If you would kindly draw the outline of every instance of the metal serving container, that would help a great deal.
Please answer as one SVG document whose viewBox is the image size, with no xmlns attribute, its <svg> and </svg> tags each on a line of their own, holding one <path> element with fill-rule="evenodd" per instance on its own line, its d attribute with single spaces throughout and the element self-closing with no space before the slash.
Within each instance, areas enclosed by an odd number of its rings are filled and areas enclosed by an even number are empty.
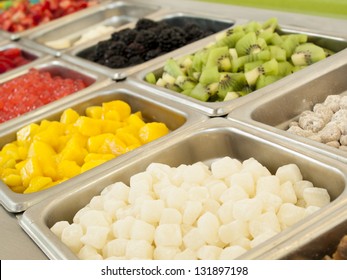
<svg viewBox="0 0 347 280">
<path fill-rule="evenodd" d="M 328 216 L 320 221 L 314 228 L 309 228 L 301 232 L 300 236 L 293 237 L 285 241 L 280 247 L 273 248 L 259 257 L 263 259 L 272 259 L 303 260 L 323 260 L 326 256 L 331 257 L 336 250 L 341 238 L 347 234 L 347 208 L 345 207 L 336 211 L 330 216 Z"/>
<path fill-rule="evenodd" d="M 145 69 L 130 76 L 129 78 L 137 80 L 145 86 L 151 87 L 156 93 L 165 95 L 169 98 L 185 104 L 209 116 L 224 116 L 226 115 L 236 108 L 244 104 L 253 102 L 255 98 L 266 95 L 271 91 L 281 87 L 278 81 L 265 87 L 255 91 L 245 96 L 233 100 L 220 102 L 204 102 L 184 95 L 146 82 L 145 79 L 146 74 L 153 72 L 159 78 L 162 74 L 167 57 L 165 57 L 156 64 L 153 64 Z M 318 45 L 332 50 L 335 52 L 339 52 L 347 47 L 347 38 L 333 36 L 325 33 L 314 32 L 300 27 L 279 24 L 281 28 L 277 33 L 284 34 L 307 34 L 309 43 L 310 41 Z M 197 48 L 186 49 L 171 56 L 175 59 L 181 58 L 186 55 L 191 54 L 212 42 L 215 42 L 214 36 L 211 42 L 211 38 L 210 38 L 201 43 L 200 46 L 196 45 Z M 289 83 L 295 83 L 296 77 L 304 74 L 301 70 L 296 76 L 290 75 L 281 79 L 286 81 Z M 324 60 L 331 61 L 328 63 L 334 63 L 338 58 L 334 59 L 335 55 L 334 55 Z M 235 26 L 244 24 L 246 22 L 236 20 Z M 311 69 L 312 65 L 307 68 Z M 322 61 L 317 65 L 321 65 Z"/>
<path fill-rule="evenodd" d="M 8 37 L 13 40 L 18 40 L 18 39 L 23 37 L 28 36 L 33 33 L 38 32 L 43 29 L 52 27 L 57 26 L 58 26 L 63 23 L 63 22 L 72 20 L 80 15 L 87 13 L 87 14 L 94 10 L 97 6 L 102 5 L 106 3 L 111 2 L 111 0 L 102 0 L 95 6 L 89 7 L 76 12 L 59 18 L 53 20 L 46 23 L 43 23 L 37 26 L 30 29 L 19 32 L 14 33 L 5 31 L 5 30 L 0 29 L 1 33 L 5 34 L 6 37 Z"/>
<path fill-rule="evenodd" d="M 58 75 L 65 78 L 79 79 L 83 80 L 86 85 L 89 85 L 84 89 L 74 93 L 29 112 L 0 124 L 0 133 L 5 133 L 13 128 L 18 129 L 25 124 L 32 121 L 32 119 L 40 115 L 49 112 L 55 108 L 61 106 L 81 97 L 82 96 L 113 83 L 109 78 L 91 70 L 87 70 L 78 66 L 58 58 L 55 58 L 50 56 L 46 56 L 41 59 L 39 59 L 21 67 L 5 73 L 0 76 L 0 84 L 7 82 L 22 75 L 27 74 L 32 67 L 41 71 L 49 72 L 53 77 Z"/>
<path fill-rule="evenodd" d="M 115 2 L 103 4 L 88 10 L 88 13 L 81 14 L 68 21 L 61 22 L 60 26 L 52 26 L 31 34 L 27 37 L 35 43 L 38 43 L 38 47 L 54 55 L 59 55 L 63 51 L 71 48 L 75 46 L 74 43 L 78 41 L 85 32 L 98 32 L 95 29 L 101 26 L 113 27 L 115 30 L 119 27 L 140 18 L 156 12 L 161 8 L 157 6 L 138 4 L 132 4 L 120 1 L 115 1 Z M 58 48 L 47 46 L 48 42 L 57 40 L 69 40 L 72 42 L 70 47 Z M 102 35 L 96 33 L 97 37 L 89 40 L 95 42 L 96 38 L 102 36 Z M 112 31 L 107 32 L 111 33 Z"/>
<path fill-rule="evenodd" d="M 154 149 L 139 150 L 133 153 L 131 159 L 120 165 L 110 165 L 87 180 L 81 180 L 75 183 L 75 188 L 71 188 L 28 209 L 19 218 L 20 225 L 38 245 L 50 259 L 74 259 L 78 258 L 49 230 L 55 223 L 62 220 L 71 222 L 76 212 L 88 204 L 92 197 L 99 194 L 106 186 L 119 181 L 129 184 L 130 177 L 145 170 L 150 163 L 157 162 L 176 167 L 182 164 L 192 164 L 199 161 L 209 164 L 214 160 L 227 156 L 243 161 L 252 157 L 268 168 L 273 175 L 279 167 L 293 162 L 298 165 L 304 178 L 310 181 L 317 187 L 325 188 L 329 192 L 332 202 L 318 211 L 260 245 L 250 250 L 239 258 L 242 259 L 256 259 L 267 251 L 280 245 L 290 238 L 300 238 L 304 240 L 311 238 L 307 235 L 302 237 L 301 233 L 305 230 L 314 230 L 319 222 L 341 208 L 347 202 L 346 191 L 347 170 L 344 164 L 328 157 L 312 152 L 299 145 L 273 138 L 267 134 L 239 124 L 229 119 L 216 117 L 194 125 L 157 145 Z M 296 250 L 292 246 L 289 250 Z"/>
<path fill-rule="evenodd" d="M 83 57 L 96 48 L 96 41 L 86 43 L 71 49 L 61 54 L 67 60 L 88 67 L 92 67 L 98 71 L 116 80 L 123 80 L 131 74 L 139 71 L 143 69 L 148 69 L 151 65 L 155 65 L 163 57 L 168 58 L 181 50 L 192 45 L 197 45 L 202 40 L 199 40 L 174 51 L 140 64 L 119 69 L 113 69 L 88 60 Z M 156 21 L 164 21 L 172 25 L 179 26 L 183 26 L 188 19 L 200 26 L 206 26 L 214 32 L 216 33 L 222 30 L 225 30 L 233 25 L 233 20 L 222 17 L 212 16 L 202 13 L 192 13 L 182 12 L 175 10 L 168 10 L 162 9 L 156 14 L 147 16 L 146 18 Z M 132 22 L 116 30 L 117 31 L 127 28 L 135 28 L 136 23 Z M 110 34 L 98 38 L 97 42 L 109 39 L 110 38 Z"/>
<path fill-rule="evenodd" d="M 131 106 L 133 112 L 141 111 L 146 122 L 151 122 L 156 121 L 165 123 L 170 130 L 169 134 L 134 150 L 118 157 L 95 168 L 95 171 L 91 170 L 53 187 L 39 192 L 28 194 L 19 194 L 14 192 L 0 180 L 0 202 L 9 212 L 20 212 L 25 210 L 30 206 L 40 201 L 51 197 L 55 197 L 60 192 L 67 192 L 68 190 L 75 189 L 78 181 L 87 178 L 92 177 L 109 165 L 116 166 L 129 160 L 128 154 L 133 154 L 137 149 L 145 153 L 171 138 L 177 131 L 184 130 L 192 124 L 196 122 L 204 121 L 206 117 L 193 111 L 161 98 L 156 98 L 149 93 L 125 83 L 113 83 L 104 89 L 83 95 L 63 103 L 58 106 L 51 107 L 41 114 L 33 116 L 29 121 L 25 121 L 0 132 L 0 146 L 2 147 L 7 143 L 14 141 L 16 138 L 16 132 L 22 127 L 30 123 L 40 123 L 43 119 L 59 121 L 61 115 L 65 109 L 71 108 L 77 111 L 81 115 L 85 115 L 84 111 L 88 107 L 96 105 L 100 105 L 104 102 L 115 100 L 123 100 Z"/>
<path fill-rule="evenodd" d="M 269 90 L 267 94 L 247 104 L 236 109 L 227 116 L 246 125 L 250 125 L 256 129 L 265 130 L 269 132 L 275 137 L 279 137 L 302 143 L 308 148 L 328 155 L 346 163 L 347 161 L 347 153 L 344 151 L 310 139 L 296 135 L 286 131 L 289 127 L 290 122 L 298 119 L 300 114 L 306 110 L 312 110 L 315 104 L 324 102 L 328 95 L 347 94 L 347 82 L 346 78 L 347 64 L 347 49 L 324 61 L 322 61 L 298 72 L 293 74 L 291 79 L 278 83 L 278 87 Z"/>
<path fill-rule="evenodd" d="M 1 36 L 0 39 L 0 51 L 7 50 L 5 49 L 17 48 L 21 50 L 23 57 L 31 61 L 24 66 L 29 66 L 33 62 L 38 59 L 42 58 L 46 56 L 46 54 L 36 49 L 31 48 L 21 43 L 8 40 L 5 40 L 1 41 Z M 20 68 L 23 66 L 20 66 L 16 68 L 8 71 L 6 73 Z"/>
</svg>

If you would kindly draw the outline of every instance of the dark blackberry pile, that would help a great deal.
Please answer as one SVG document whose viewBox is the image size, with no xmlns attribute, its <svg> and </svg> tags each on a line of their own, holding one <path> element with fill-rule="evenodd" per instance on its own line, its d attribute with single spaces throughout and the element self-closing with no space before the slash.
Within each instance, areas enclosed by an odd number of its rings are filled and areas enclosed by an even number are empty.
<svg viewBox="0 0 347 280">
<path fill-rule="evenodd" d="M 110 39 L 100 42 L 85 54 L 79 56 L 111 68 L 123 68 L 139 64 L 181 47 L 192 42 L 212 34 L 211 30 L 204 30 L 194 23 L 186 21 L 182 27 L 169 25 L 165 20 L 157 22 L 149 19 L 142 18 L 137 21 L 134 29 L 127 28 L 112 34 Z"/>
</svg>

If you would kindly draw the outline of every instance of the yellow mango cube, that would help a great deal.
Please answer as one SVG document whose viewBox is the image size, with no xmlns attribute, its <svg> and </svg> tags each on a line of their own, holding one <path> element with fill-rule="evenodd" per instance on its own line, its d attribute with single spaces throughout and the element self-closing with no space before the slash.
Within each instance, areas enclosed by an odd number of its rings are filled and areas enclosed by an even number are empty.
<svg viewBox="0 0 347 280">
<path fill-rule="evenodd" d="M 48 143 L 38 140 L 35 139 L 31 144 L 28 151 L 28 157 L 51 157 L 55 155 L 56 153 L 52 146 Z"/>
<path fill-rule="evenodd" d="M 66 109 L 61 116 L 60 121 L 61 123 L 66 124 L 71 124 L 75 123 L 78 118 L 79 118 L 79 114 L 74 110 L 70 108 L 68 109 Z"/>
<path fill-rule="evenodd" d="M 17 169 L 13 168 L 3 168 L 5 169 L 1 169 L 1 173 L 0 173 L 2 178 L 12 174 L 19 175 L 19 171 Z"/>
<path fill-rule="evenodd" d="M 123 125 L 122 123 L 118 121 L 108 120 L 103 120 L 102 123 L 102 133 L 111 133 L 115 134 L 119 128 L 123 127 Z"/>
<path fill-rule="evenodd" d="M 3 168 L 14 168 L 16 164 L 16 160 L 9 155 L 4 153 L 0 153 L 0 167 Z"/>
<path fill-rule="evenodd" d="M 89 118 L 89 117 L 82 116 L 78 118 L 79 119 L 75 122 L 75 126 L 79 129 L 78 130 L 82 135 L 89 136 L 93 136 L 101 134 L 102 129 L 101 120 Z"/>
<path fill-rule="evenodd" d="M 155 122 L 151 122 L 153 123 L 148 123 L 141 128 L 140 128 L 139 132 L 139 136 L 142 142 L 144 143 L 148 143 L 165 135 L 168 134 L 169 130 L 165 124 L 163 123 Z"/>
<path fill-rule="evenodd" d="M 39 163 L 37 158 L 34 157 L 27 160 L 25 162 L 24 166 L 20 169 L 20 173 L 24 187 L 28 187 L 30 182 L 32 179 L 33 178 L 38 176 L 42 176 L 42 171 Z"/>
<path fill-rule="evenodd" d="M 111 110 L 104 112 L 103 117 L 104 120 L 109 120 L 119 122 L 121 121 L 121 117 L 119 112 L 115 110 Z"/>
<path fill-rule="evenodd" d="M 81 173 L 85 172 L 89 170 L 106 162 L 108 160 L 104 160 L 101 159 L 97 160 L 89 161 L 83 164 L 81 168 Z"/>
<path fill-rule="evenodd" d="M 117 132 L 116 136 L 124 142 L 126 146 L 136 145 L 140 146 L 142 144 L 140 140 L 137 136 L 137 134 L 130 133 L 126 132 L 124 130 L 122 131 Z"/>
<path fill-rule="evenodd" d="M 62 160 L 64 161 L 59 162 L 57 166 L 58 170 L 58 176 L 60 179 L 67 178 L 71 178 L 80 174 L 81 172 L 81 168 L 76 162 L 67 160 Z"/>
<path fill-rule="evenodd" d="M 18 150 L 18 146 L 13 142 L 14 143 L 9 143 L 5 145 L 2 149 L 2 153 L 6 154 L 16 161 L 20 159 L 20 155 Z"/>
<path fill-rule="evenodd" d="M 131 112 L 131 107 L 125 102 L 120 100 L 116 100 L 114 101 L 106 102 L 102 104 L 104 115 L 109 111 L 110 111 L 114 110 L 118 112 L 120 117 L 120 120 L 124 120 L 130 116 Z"/>
<path fill-rule="evenodd" d="M 105 142 L 107 138 L 111 138 L 115 136 L 111 133 L 105 133 L 99 135 L 90 137 L 87 142 L 87 148 L 90 153 L 99 153 L 99 151 L 101 147 Z"/>
<path fill-rule="evenodd" d="M 137 112 L 137 113 L 132 114 L 128 117 L 127 122 L 128 124 L 133 126 L 139 129 L 146 124 L 144 121 L 143 121 L 141 112 Z"/>
<path fill-rule="evenodd" d="M 86 108 L 85 112 L 87 117 L 89 117 L 95 119 L 101 119 L 103 114 L 103 110 L 101 106 L 91 106 L 87 108 Z"/>
<path fill-rule="evenodd" d="M 110 153 L 115 155 L 118 156 L 125 153 L 126 148 L 126 144 L 120 139 L 114 135 L 111 137 L 106 138 L 104 142 L 101 146 L 98 151 L 98 153 L 110 154 Z"/>
<path fill-rule="evenodd" d="M 65 131 L 64 125 L 58 122 L 54 121 L 50 122 L 48 126 L 45 125 L 45 129 L 39 132 L 34 136 L 34 140 L 36 140 L 44 142 L 56 149 L 59 147 L 59 137 L 63 135 L 64 135 L 64 129 Z"/>
<path fill-rule="evenodd" d="M 78 165 L 82 165 L 84 163 L 84 159 L 88 152 L 86 149 L 72 142 L 71 144 L 66 145 L 66 146 L 61 152 L 58 156 L 58 162 L 65 160 L 75 161 Z"/>
<path fill-rule="evenodd" d="M 7 185 L 12 188 L 22 186 L 22 180 L 20 175 L 18 174 L 10 174 L 2 178 L 3 182 Z"/>
<path fill-rule="evenodd" d="M 25 190 L 23 193 L 26 194 L 40 191 L 41 190 L 46 186 L 52 183 L 52 179 L 48 177 L 38 176 L 31 179 L 29 185 Z"/>
<path fill-rule="evenodd" d="M 32 139 L 38 130 L 40 126 L 34 123 L 33 123 L 26 126 L 21 129 L 16 133 L 17 139 L 19 145 L 24 146 L 29 145 L 29 144 L 32 140 Z"/>
</svg>

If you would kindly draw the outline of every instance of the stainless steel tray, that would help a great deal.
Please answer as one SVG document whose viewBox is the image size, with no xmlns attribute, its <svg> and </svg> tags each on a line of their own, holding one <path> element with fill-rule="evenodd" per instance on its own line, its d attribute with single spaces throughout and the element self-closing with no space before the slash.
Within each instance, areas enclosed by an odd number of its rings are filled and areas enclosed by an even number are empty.
<svg viewBox="0 0 347 280">
<path fill-rule="evenodd" d="M 261 255 L 259 258 L 266 259 L 272 259 L 303 260 L 321 260 L 326 256 L 332 256 L 336 249 L 342 237 L 347 234 L 347 208 L 343 207 L 329 216 L 323 219 L 313 228 L 309 228 L 301 232 L 301 236 L 296 236 L 285 241 L 281 246 L 271 249 L 267 252 Z"/>
<path fill-rule="evenodd" d="M 218 102 L 203 102 L 198 100 L 170 90 L 147 83 L 144 79 L 149 72 L 153 72 L 159 77 L 163 72 L 163 68 L 168 57 L 167 55 L 155 64 L 154 63 L 150 65 L 146 69 L 133 74 L 128 78 L 136 80 L 146 86 L 151 87 L 155 93 L 164 95 L 169 98 L 188 105 L 191 107 L 196 109 L 209 116 L 225 116 L 233 110 L 241 105 L 251 103 L 256 98 L 267 95 L 271 91 L 277 90 L 283 87 L 281 83 L 295 84 L 297 77 L 302 75 L 306 72 L 299 71 L 299 73 L 290 75 L 276 82 L 242 97 L 230 101 Z M 347 37 L 335 37 L 325 33 L 321 33 L 294 26 L 286 25 L 282 25 L 280 21 L 281 30 L 279 32 L 283 34 L 300 33 L 308 35 L 308 41 L 313 42 L 323 47 L 329 48 L 336 52 L 340 52 L 347 47 Z M 174 59 L 177 59 L 186 55 L 193 53 L 209 43 L 214 42 L 214 37 L 206 40 L 200 43 L 200 46 L 194 45 L 198 48 L 183 49 L 179 52 L 171 54 Z M 324 60 L 319 62 L 322 72 L 325 71 L 326 64 L 334 64 L 338 59 L 334 55 Z M 244 22 L 240 20 L 235 22 L 235 26 L 243 24 Z M 307 68 L 311 69 L 312 65 Z"/>
<path fill-rule="evenodd" d="M 86 67 L 92 67 L 98 71 L 116 80 L 123 80 L 131 74 L 141 70 L 146 69 L 157 62 L 163 57 L 168 57 L 181 50 L 193 45 L 199 44 L 200 40 L 198 41 L 183 47 L 178 50 L 168 53 L 138 65 L 127 67 L 120 69 L 112 69 L 110 68 L 83 58 L 81 56 L 94 49 L 96 45 L 96 42 L 91 42 L 72 48 L 66 52 L 62 53 L 63 58 L 69 61 L 80 64 Z M 180 26 L 188 17 L 199 25 L 206 26 L 215 31 L 216 33 L 222 30 L 224 30 L 233 25 L 234 21 L 232 19 L 225 17 L 212 16 L 202 13 L 196 13 L 182 12 L 178 10 L 169 10 L 162 9 L 156 14 L 145 17 L 157 21 L 165 20 L 170 24 L 172 24 Z M 134 28 L 136 23 L 130 23 L 116 30 L 118 31 L 127 28 Z M 110 34 L 97 38 L 97 42 L 104 40 L 110 39 Z"/>
<path fill-rule="evenodd" d="M 160 9 L 160 7 L 151 5 L 135 4 L 119 1 L 114 1 L 114 2 L 102 4 L 88 11 L 88 13 L 81 14 L 68 21 L 61 22 L 60 26 L 52 26 L 33 33 L 27 36 L 33 43 L 37 43 L 39 48 L 54 55 L 59 55 L 60 53 L 76 46 L 72 44 L 70 47 L 62 48 L 55 48 L 47 46 L 46 44 L 51 41 L 67 39 L 76 42 L 84 33 L 89 32 L 100 26 L 108 26 L 116 29 L 130 22 L 132 22 L 140 18 L 156 12 Z M 98 35 L 93 39 L 88 40 L 95 42 L 101 35 Z M 112 33 L 111 31 L 107 33 Z"/>
<path fill-rule="evenodd" d="M 44 113 L 38 114 L 34 116 L 30 119 L 12 126 L 0 132 L 1 139 L 0 144 L 1 147 L 10 142 L 14 141 L 16 137 L 16 131 L 26 124 L 33 123 L 39 123 L 42 119 L 51 120 L 59 120 L 61 115 L 65 109 L 72 108 L 82 115 L 87 107 L 95 105 L 100 105 L 104 102 L 115 100 L 122 100 L 128 103 L 134 112 L 141 111 L 144 118 L 148 121 L 156 121 L 163 122 L 167 125 L 171 132 L 167 135 L 163 137 L 116 158 L 80 175 L 51 188 L 39 192 L 28 194 L 19 194 L 14 192 L 2 182 L 0 182 L 0 202 L 9 212 L 20 212 L 25 210 L 30 206 L 40 201 L 50 197 L 54 197 L 60 192 L 65 192 L 72 189 L 75 189 L 75 185 L 82 179 L 94 177 L 108 166 L 118 166 L 125 162 L 129 161 L 129 156 L 138 150 L 145 154 L 157 146 L 171 138 L 176 133 L 187 128 L 194 123 L 206 120 L 206 117 L 182 106 L 173 103 L 161 98 L 157 98 L 150 93 L 125 83 L 114 83 L 101 90 L 79 96 L 66 102 L 62 103 L 57 106 L 47 108 Z"/>
<path fill-rule="evenodd" d="M 76 12 L 56 19 L 46 23 L 43 23 L 33 28 L 19 32 L 14 33 L 5 31 L 0 29 L 0 32 L 12 40 L 17 40 L 23 37 L 28 36 L 33 33 L 38 32 L 46 28 L 50 28 L 56 26 L 58 26 L 64 22 L 72 20 L 76 17 L 79 17 L 80 15 L 92 13 L 94 9 L 98 6 L 111 1 L 112 0 L 104 0 L 95 6 L 86 8 Z"/>
<path fill-rule="evenodd" d="M 35 61 L 38 59 L 43 58 L 47 55 L 46 54 L 36 49 L 32 48 L 29 47 L 22 43 L 8 40 L 3 40 L 0 36 L 0 51 L 7 49 L 13 48 L 17 48 L 21 50 L 23 55 L 25 58 L 30 60 L 30 62 L 25 65 L 17 67 L 17 68 L 10 70 L 5 73 L 7 73 L 14 70 L 17 70 L 24 66 L 28 67 L 29 66 Z"/>
<path fill-rule="evenodd" d="M 347 49 L 331 57 L 331 58 L 311 66 L 293 75 L 291 80 L 287 80 L 286 83 L 280 83 L 276 89 L 269 89 L 268 93 L 257 99 L 236 109 L 229 114 L 228 118 L 234 119 L 246 125 L 250 125 L 256 129 L 269 131 L 275 137 L 286 138 L 303 144 L 308 148 L 335 158 L 343 162 L 347 163 L 347 154 L 346 152 L 315 141 L 310 139 L 298 136 L 286 131 L 290 122 L 297 119 L 302 112 L 306 110 L 311 110 L 316 103 L 320 103 L 324 101 L 328 95 L 341 94 L 347 90 L 347 82 L 346 78 L 347 64 Z"/>
<path fill-rule="evenodd" d="M 309 235 L 300 235 L 305 230 L 315 230 L 321 220 L 328 217 L 347 203 L 346 191 L 347 175 L 345 165 L 328 157 L 313 152 L 291 142 L 274 139 L 265 133 L 254 130 L 227 119 L 218 117 L 209 119 L 204 122 L 193 125 L 188 129 L 179 133 L 152 149 L 132 154 L 131 159 L 121 165 L 109 165 L 99 173 L 89 179 L 76 182 L 74 189 L 70 188 L 56 196 L 28 208 L 19 218 L 20 225 L 38 245 L 50 259 L 77 259 L 75 255 L 49 230 L 55 223 L 62 220 L 66 220 L 70 222 L 77 211 L 89 203 L 90 199 L 101 192 L 109 184 L 120 181 L 129 184 L 129 179 L 132 175 L 144 171 L 150 163 L 155 162 L 167 164 L 174 167 L 184 164 L 192 164 L 198 161 L 209 163 L 213 160 L 226 156 L 243 160 L 253 157 L 266 167 L 273 175 L 278 167 L 291 163 L 297 164 L 303 175 L 304 179 L 311 181 L 316 187 L 327 188 L 332 200 L 330 204 L 260 245 L 252 249 L 239 258 L 244 259 L 256 259 L 267 251 L 280 245 L 288 239 L 293 238 L 310 239 Z M 289 251 L 297 249 L 290 246 Z"/>
<path fill-rule="evenodd" d="M 61 59 L 49 56 L 45 56 L 40 59 L 38 59 L 27 65 L 2 74 L 0 78 L 0 84 L 11 80 L 27 73 L 32 68 L 51 73 L 53 75 L 59 75 L 66 78 L 81 79 L 89 86 L 84 89 L 74 93 L 29 112 L 10 120 L 0 124 L 0 133 L 6 133 L 9 129 L 18 128 L 29 122 L 34 118 L 40 115 L 49 112 L 53 109 L 68 103 L 95 90 L 113 83 L 113 81 L 99 73 L 79 67 L 79 66 L 65 61 Z"/>
</svg>

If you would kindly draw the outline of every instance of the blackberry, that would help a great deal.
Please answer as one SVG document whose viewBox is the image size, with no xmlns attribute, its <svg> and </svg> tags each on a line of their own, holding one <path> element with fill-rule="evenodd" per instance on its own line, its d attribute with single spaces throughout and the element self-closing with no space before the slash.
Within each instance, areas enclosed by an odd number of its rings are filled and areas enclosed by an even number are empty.
<svg viewBox="0 0 347 280">
<path fill-rule="evenodd" d="M 128 61 L 125 57 L 121 56 L 113 56 L 109 58 L 103 63 L 108 67 L 113 68 L 123 68 L 127 66 L 128 62 Z"/>
<path fill-rule="evenodd" d="M 136 42 L 132 42 L 134 43 L 129 44 L 125 51 L 126 57 L 129 58 L 133 56 L 138 56 L 136 55 L 142 56 L 145 52 L 146 51 L 143 45 Z"/>
<path fill-rule="evenodd" d="M 158 22 L 157 26 L 155 27 L 150 28 L 149 30 L 155 33 L 156 34 L 160 34 L 164 29 L 171 28 L 169 24 L 164 21 L 160 21 L 162 22 Z"/>
<path fill-rule="evenodd" d="M 137 30 L 128 28 L 127 28 L 120 31 L 116 32 L 111 35 L 112 40 L 115 41 L 121 41 L 125 43 L 127 45 L 134 41 L 134 38 L 135 40 L 137 34 Z"/>
<path fill-rule="evenodd" d="M 165 53 L 183 46 L 186 44 L 185 33 L 181 28 L 177 27 L 171 27 L 173 28 L 168 28 L 161 31 L 160 35 L 158 36 L 158 40 L 159 46 Z"/>
<path fill-rule="evenodd" d="M 149 19 L 143 18 L 142 18 L 138 20 L 135 27 L 138 30 L 147 30 L 149 29 L 157 26 L 157 22 L 154 21 Z"/>
<path fill-rule="evenodd" d="M 183 26 L 185 27 L 183 28 L 186 34 L 186 37 L 187 41 L 192 42 L 205 37 L 205 31 L 197 25 L 193 23 Z"/>
<path fill-rule="evenodd" d="M 157 57 L 161 55 L 162 54 L 162 50 L 159 48 L 150 50 L 145 54 L 144 59 L 147 61 Z"/>
<path fill-rule="evenodd" d="M 129 66 L 133 65 L 137 65 L 143 63 L 144 61 L 144 60 L 141 56 L 137 55 L 138 56 L 134 56 L 130 58 L 129 57 L 128 63 L 129 61 Z"/>
<path fill-rule="evenodd" d="M 149 30 L 143 30 L 139 32 L 138 31 L 137 37 L 136 35 L 135 42 L 136 42 L 143 45 L 146 50 L 149 50 L 157 47 L 157 37 L 155 33 Z"/>
<path fill-rule="evenodd" d="M 127 47 L 127 46 L 124 42 L 120 41 L 114 42 L 116 41 L 111 41 L 109 44 L 109 50 L 111 50 L 114 55 L 123 55 L 125 50 Z"/>
</svg>

